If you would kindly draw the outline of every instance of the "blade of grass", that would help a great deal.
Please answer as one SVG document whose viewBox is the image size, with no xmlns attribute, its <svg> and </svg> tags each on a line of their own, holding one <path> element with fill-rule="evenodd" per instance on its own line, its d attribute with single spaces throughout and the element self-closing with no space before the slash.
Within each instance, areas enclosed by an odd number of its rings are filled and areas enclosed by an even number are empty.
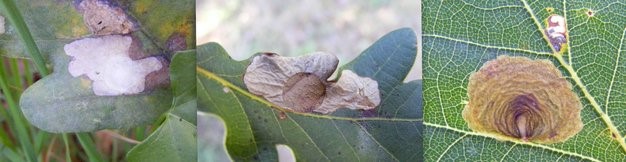
<svg viewBox="0 0 626 162">
<path fill-rule="evenodd" d="M 14 25 L 17 32 L 22 41 L 26 47 L 27 52 L 29 53 L 35 63 L 38 70 L 43 76 L 49 74 L 47 68 L 46 68 L 44 59 L 39 50 L 23 18 L 13 0 L 2 0 L 0 3 L 0 11 L 4 11 L 4 14 L 10 23 Z"/>
<path fill-rule="evenodd" d="M 0 87 L 5 97 L 5 99 L 9 107 L 9 112 L 13 122 L 15 130 L 17 134 L 16 138 L 20 141 L 21 147 L 23 151 L 26 155 L 27 161 L 37 161 L 37 155 L 30 140 L 30 136 L 28 130 L 29 126 L 24 122 L 22 114 L 17 104 L 15 99 L 8 86 L 7 82 L 7 78 L 4 68 L 0 70 Z"/>
<path fill-rule="evenodd" d="M 40 132 L 32 131 L 34 135 L 34 147 L 36 152 L 42 152 L 44 148 L 45 145 L 44 144 L 45 142 L 49 142 L 48 134 L 44 132 L 38 131 Z"/>
<path fill-rule="evenodd" d="M 22 62 L 24 66 L 24 73 L 26 80 L 26 85 L 30 85 L 33 84 L 34 80 L 33 75 L 35 75 L 31 72 L 30 68 L 30 64 L 27 59 L 26 61 L 25 59 L 23 60 L 22 61 Z"/>
<path fill-rule="evenodd" d="M 23 162 L 24 160 L 20 155 L 12 150 L 8 150 L 6 149 L 1 153 L 11 161 L 16 162 Z"/>
<path fill-rule="evenodd" d="M 20 96 L 18 95 L 21 94 L 22 87 L 23 89 L 22 79 L 20 75 L 19 68 L 19 64 L 17 59 L 13 58 L 9 59 L 9 60 L 11 68 L 11 76 L 13 79 L 13 84 L 12 84 L 17 93 L 16 92 L 16 96 Z"/>
<path fill-rule="evenodd" d="M 62 136 L 65 147 L 66 157 L 65 161 L 67 162 L 71 162 L 72 161 L 71 157 L 70 146 L 68 140 L 68 135 L 64 133 L 63 132 Z"/>
<path fill-rule="evenodd" d="M 143 141 L 145 137 L 145 129 L 146 131 L 145 127 L 139 127 L 134 129 L 135 139 L 139 141 Z"/>
<path fill-rule="evenodd" d="M 76 136 L 83 147 L 83 149 L 86 153 L 89 159 L 89 161 L 94 162 L 102 162 L 104 161 L 96 149 L 95 145 L 93 141 L 93 140 L 88 133 L 76 133 Z"/>
</svg>

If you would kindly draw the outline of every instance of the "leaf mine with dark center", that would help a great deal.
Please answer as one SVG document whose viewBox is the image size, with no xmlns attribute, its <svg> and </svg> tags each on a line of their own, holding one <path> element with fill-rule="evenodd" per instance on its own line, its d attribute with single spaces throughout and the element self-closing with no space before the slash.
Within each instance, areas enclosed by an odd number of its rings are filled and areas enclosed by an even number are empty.
<svg viewBox="0 0 626 162">
<path fill-rule="evenodd" d="M 369 78 L 361 77 L 350 71 L 346 70 L 342 72 L 342 76 L 337 82 L 327 81 L 337 67 L 338 61 L 336 56 L 325 53 L 314 53 L 310 55 L 298 57 L 282 57 L 276 54 L 265 53 L 254 57 L 251 64 L 247 68 L 244 77 L 244 82 L 251 93 L 261 96 L 278 106 L 298 112 L 316 112 L 324 114 L 332 113 L 339 108 L 362 109 L 364 110 L 373 109 L 380 103 L 380 96 L 377 82 Z"/>
<path fill-rule="evenodd" d="M 86 25 L 94 35 L 100 35 L 125 34 L 130 33 L 133 29 L 135 25 L 131 20 L 129 16 L 125 13 L 123 9 L 115 5 L 113 1 L 107 0 L 82 0 L 76 7 L 79 12 L 83 15 L 83 19 Z"/>
<path fill-rule="evenodd" d="M 578 133 L 583 127 L 580 115 L 582 105 L 578 97 L 572 90 L 571 84 L 563 77 L 560 71 L 548 60 L 533 60 L 523 57 L 512 57 L 504 55 L 494 60 L 488 61 L 476 72 L 471 74 L 468 86 L 469 101 L 465 107 L 462 114 L 463 118 L 471 129 L 477 132 L 493 133 L 536 143 L 552 143 L 563 142 Z"/>
</svg>

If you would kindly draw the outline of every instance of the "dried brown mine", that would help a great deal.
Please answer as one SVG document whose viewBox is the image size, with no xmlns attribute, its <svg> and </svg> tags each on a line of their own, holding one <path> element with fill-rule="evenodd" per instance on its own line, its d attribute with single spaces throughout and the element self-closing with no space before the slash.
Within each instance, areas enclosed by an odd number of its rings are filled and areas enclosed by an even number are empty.
<svg viewBox="0 0 626 162">
<path fill-rule="evenodd" d="M 340 79 L 336 82 L 327 80 L 335 70 L 339 60 L 333 55 L 322 53 L 315 53 L 310 55 L 298 57 L 282 57 L 276 54 L 266 53 L 257 56 L 253 58 L 252 62 L 248 67 L 244 76 L 244 82 L 251 93 L 262 96 L 269 101 L 281 107 L 299 112 L 316 112 L 326 114 L 334 112 L 337 108 L 363 109 L 364 110 L 374 109 L 380 102 L 380 96 L 377 82 L 369 78 L 361 77 L 349 70 L 344 70 Z"/>
<path fill-rule="evenodd" d="M 572 90 L 571 84 L 563 77 L 560 71 L 548 60 L 533 60 L 523 57 L 513 57 L 504 55 L 487 62 L 476 72 L 470 76 L 468 88 L 469 101 L 463 111 L 463 117 L 471 129 L 477 132 L 494 133 L 537 143 L 551 143 L 562 142 L 578 133 L 583 127 L 580 115 L 582 105 L 578 97 Z"/>
<path fill-rule="evenodd" d="M 117 6 L 113 5 L 111 1 L 93 0 L 84 0 L 77 5 L 77 9 L 83 16 L 84 21 L 88 28 L 96 35 L 126 34 L 130 33 L 135 25 L 126 14 L 123 9 Z"/>
</svg>

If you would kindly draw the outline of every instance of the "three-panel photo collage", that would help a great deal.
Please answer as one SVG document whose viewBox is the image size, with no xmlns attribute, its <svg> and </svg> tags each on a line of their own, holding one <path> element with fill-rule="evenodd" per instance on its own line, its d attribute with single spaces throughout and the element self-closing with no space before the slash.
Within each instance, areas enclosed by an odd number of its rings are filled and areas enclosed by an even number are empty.
<svg viewBox="0 0 626 162">
<path fill-rule="evenodd" d="M 609 1 L 597 0 L 493 0 L 487 1 L 465 0 L 0 0 L 0 158 L 0 162 L 213 162 L 250 161 L 290 162 L 303 161 L 364 162 L 481 161 L 626 161 L 626 0 Z"/>
</svg>

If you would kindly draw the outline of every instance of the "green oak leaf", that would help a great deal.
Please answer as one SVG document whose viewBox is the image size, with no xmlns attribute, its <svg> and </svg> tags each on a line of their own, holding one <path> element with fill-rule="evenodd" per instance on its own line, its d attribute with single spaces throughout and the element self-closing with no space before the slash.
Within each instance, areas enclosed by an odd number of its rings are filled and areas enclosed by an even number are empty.
<svg viewBox="0 0 626 162">
<path fill-rule="evenodd" d="M 136 146 L 127 153 L 127 160 L 131 162 L 140 161 L 165 161 L 188 162 L 197 161 L 196 148 L 197 150 L 196 139 L 196 126 L 177 116 L 169 113 L 166 119 L 157 130 L 153 133 L 140 144 Z"/>
<path fill-rule="evenodd" d="M 623 140 L 626 133 L 626 111 L 625 96 L 626 84 L 624 58 L 626 27 L 626 17 L 623 13 L 626 6 L 625 1 L 526 1 L 452 1 L 426 0 L 423 3 L 423 49 L 425 120 L 425 160 L 430 161 L 568 161 L 626 161 L 626 145 Z M 583 105 L 581 115 L 584 126 L 581 132 L 564 142 L 553 144 L 538 144 L 514 140 L 500 141 L 492 134 L 473 132 L 463 119 L 461 113 L 468 99 L 467 92 L 468 79 L 471 73 L 478 70 L 486 61 L 494 59 L 499 55 L 510 55 L 551 60 L 563 73 L 573 86 Z M 544 34 L 547 17 L 554 14 L 565 17 L 569 33 L 568 44 L 569 48 L 562 53 L 555 52 Z"/>
<path fill-rule="evenodd" d="M 410 29 L 404 28 L 392 32 L 383 37 L 366 50 L 357 58 L 339 69 L 349 69 L 361 76 L 372 78 L 378 82 L 382 97 L 382 103 L 373 111 L 356 111 L 341 109 L 329 115 L 288 112 L 282 112 L 267 101 L 247 91 L 242 78 L 250 59 L 239 62 L 231 59 L 223 48 L 215 43 L 206 44 L 198 47 L 197 78 L 199 110 L 216 114 L 223 119 L 227 127 L 226 146 L 232 158 L 236 161 L 244 160 L 276 161 L 278 157 L 275 145 L 280 144 L 288 145 L 294 152 L 297 160 L 308 161 L 418 161 L 422 160 L 421 123 L 421 81 L 402 82 L 412 67 L 417 54 L 416 34 Z"/>
<path fill-rule="evenodd" d="M 195 86 L 194 81 L 186 78 L 193 78 L 193 67 L 182 67 L 186 64 L 172 60 L 172 87 L 166 85 L 137 95 L 107 96 L 97 96 L 93 93 L 90 82 L 86 77 L 73 77 L 68 73 L 67 66 L 71 58 L 66 55 L 63 46 L 82 37 L 92 37 L 82 21 L 82 17 L 74 7 L 74 1 L 61 0 L 59 1 L 42 1 L 38 3 L 22 1 L 17 4 L 41 51 L 48 60 L 54 72 L 29 87 L 20 98 L 20 106 L 27 119 L 37 127 L 50 132 L 86 132 L 104 129 L 124 129 L 152 123 L 165 112 L 170 112 L 195 123 Z M 143 53 L 171 58 L 179 50 L 182 55 L 195 56 L 194 52 L 182 50 L 195 48 L 190 46 L 173 50 L 168 48 L 172 44 L 165 40 L 159 40 L 153 37 L 152 30 L 145 30 L 159 27 L 147 27 L 142 20 L 156 15 L 150 14 L 132 15 L 137 21 L 140 30 L 130 33 L 133 37 L 139 40 Z M 165 1 L 115 1 L 127 12 L 129 6 L 135 6 L 135 3 L 147 4 L 164 7 L 168 5 Z M 18 40 L 5 46 L 12 47 L 20 47 L 15 49 L 7 48 L 17 56 L 24 55 Z M 165 13 L 174 15 L 187 14 L 188 9 L 178 6 Z M 162 17 L 161 22 L 166 23 L 179 21 L 178 16 Z M 173 30 L 161 30 L 158 34 L 172 34 L 178 32 Z M 9 33 L 5 40 L 16 40 L 15 34 Z M 194 5 L 193 1 L 174 1 L 188 5 Z M 193 27 L 193 25 L 183 25 L 180 30 L 186 30 Z M 188 61 L 195 62 L 194 58 L 185 57 L 182 61 Z M 145 12 L 152 12 L 150 7 Z M 183 35 L 185 39 L 192 36 Z M 0 36 L 0 42 L 5 37 Z M 157 12 L 166 12 L 161 10 Z"/>
<path fill-rule="evenodd" d="M 25 90 L 20 99 L 20 106 L 25 116 L 30 123 L 41 129 L 51 132 L 88 132 L 103 129 L 116 129 L 129 128 L 152 123 L 158 117 L 169 109 L 173 99 L 172 90 L 168 87 L 164 87 L 134 95 L 106 96 L 96 96 L 92 90 L 91 81 L 85 77 L 72 77 L 67 70 L 67 66 L 71 58 L 64 54 L 63 46 L 56 48 L 56 54 L 51 57 L 55 70 L 53 73 L 36 82 Z"/>
<path fill-rule="evenodd" d="M 198 160 L 200 162 L 223 162 L 232 161 L 226 149 L 225 141 L 226 137 L 226 128 L 223 120 L 219 116 L 209 113 L 199 112 L 197 113 L 198 123 Z"/>
<path fill-rule="evenodd" d="M 170 64 L 170 74 L 171 86 L 173 93 L 174 98 L 172 104 L 172 108 L 169 112 L 180 117 L 192 123 L 196 123 L 196 113 L 197 109 L 196 96 L 195 67 L 196 57 L 195 50 L 190 50 L 178 53 L 172 58 L 172 62 Z"/>
</svg>

